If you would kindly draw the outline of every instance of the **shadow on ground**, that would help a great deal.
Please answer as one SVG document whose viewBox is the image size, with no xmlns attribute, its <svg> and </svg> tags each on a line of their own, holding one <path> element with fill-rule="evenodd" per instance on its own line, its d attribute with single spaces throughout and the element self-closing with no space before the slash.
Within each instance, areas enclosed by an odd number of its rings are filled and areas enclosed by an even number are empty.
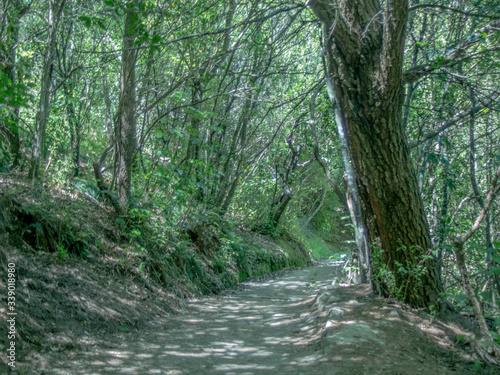
<svg viewBox="0 0 500 375">
<path fill-rule="evenodd" d="M 169 319 L 158 321 L 154 328 L 124 335 L 121 345 L 111 348 L 95 347 L 84 353 L 78 351 L 56 359 L 46 371 L 51 374 L 365 374 L 466 374 L 472 371 L 472 355 L 456 347 L 450 337 L 450 331 L 434 325 L 410 311 L 369 295 L 367 286 L 347 287 L 332 287 L 331 281 L 339 271 L 331 264 L 322 264 L 289 272 L 278 278 L 260 282 L 248 282 L 228 295 L 191 300 L 184 311 Z"/>
</svg>

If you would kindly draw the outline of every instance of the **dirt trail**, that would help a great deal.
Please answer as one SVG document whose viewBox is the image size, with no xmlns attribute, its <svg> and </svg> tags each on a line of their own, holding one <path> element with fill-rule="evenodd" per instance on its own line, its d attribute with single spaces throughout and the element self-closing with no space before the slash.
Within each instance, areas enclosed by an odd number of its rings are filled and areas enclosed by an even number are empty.
<svg viewBox="0 0 500 375">
<path fill-rule="evenodd" d="M 244 283 L 239 289 L 226 295 L 190 300 L 183 313 L 158 323 L 155 330 L 141 331 L 125 335 L 122 344 L 112 348 L 95 348 L 93 352 L 71 354 L 52 363 L 47 374 L 269 374 L 457 374 L 473 373 L 471 364 L 463 359 L 464 354 L 455 348 L 444 330 L 413 314 L 388 303 L 382 299 L 368 296 L 366 286 L 348 287 L 333 287 L 331 283 L 338 269 L 328 262 L 316 266 L 287 272 L 279 277 L 259 282 Z M 434 342 L 422 332 L 426 330 L 432 337 Z"/>
</svg>

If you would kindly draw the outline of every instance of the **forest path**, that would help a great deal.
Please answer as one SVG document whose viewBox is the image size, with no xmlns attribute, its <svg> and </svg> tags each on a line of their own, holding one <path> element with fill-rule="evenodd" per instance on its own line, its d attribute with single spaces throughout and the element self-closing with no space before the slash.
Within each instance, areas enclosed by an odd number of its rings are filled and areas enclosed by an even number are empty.
<svg viewBox="0 0 500 375">
<path fill-rule="evenodd" d="M 159 323 L 155 329 L 136 332 L 114 348 L 97 348 L 91 353 L 81 353 L 52 364 L 52 373 L 62 374 L 249 374 L 427 374 L 470 373 L 471 367 L 459 355 L 445 333 L 425 320 L 402 310 L 382 299 L 369 296 L 367 286 L 345 287 L 333 287 L 331 283 L 338 270 L 331 261 L 310 267 L 285 272 L 280 276 L 263 281 L 243 283 L 236 291 L 223 295 L 190 300 L 184 312 Z M 433 334 L 434 342 L 421 331 L 426 330 Z"/>
</svg>

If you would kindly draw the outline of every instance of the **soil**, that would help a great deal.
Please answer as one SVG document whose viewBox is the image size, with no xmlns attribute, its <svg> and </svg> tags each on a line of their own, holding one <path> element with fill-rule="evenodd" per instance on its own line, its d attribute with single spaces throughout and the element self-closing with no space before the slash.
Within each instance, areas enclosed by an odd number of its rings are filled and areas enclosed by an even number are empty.
<svg viewBox="0 0 500 375">
<path fill-rule="evenodd" d="M 192 299 L 172 313 L 156 315 L 153 321 L 132 324 L 106 341 L 92 342 L 74 347 L 54 348 L 36 356 L 32 355 L 21 369 L 23 373 L 44 374 L 255 374 L 470 374 L 479 369 L 470 344 L 457 338 L 467 335 L 452 324 L 442 323 L 421 312 L 408 309 L 395 303 L 372 295 L 367 285 L 350 286 L 339 284 L 340 268 L 332 262 L 323 262 L 310 267 L 282 271 L 270 277 L 243 283 L 223 295 Z M 481 369 L 482 374 L 500 374 L 497 368 L 491 366 Z M 88 326 L 89 335 L 93 335 L 93 326 Z"/>
</svg>

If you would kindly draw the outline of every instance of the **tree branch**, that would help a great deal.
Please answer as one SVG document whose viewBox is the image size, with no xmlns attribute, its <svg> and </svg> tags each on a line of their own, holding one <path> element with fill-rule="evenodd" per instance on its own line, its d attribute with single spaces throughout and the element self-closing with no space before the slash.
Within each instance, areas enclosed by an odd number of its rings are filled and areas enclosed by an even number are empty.
<svg viewBox="0 0 500 375">
<path fill-rule="evenodd" d="M 418 140 L 417 141 L 409 142 L 409 147 L 410 149 L 414 148 L 435 137 L 462 119 L 470 115 L 474 114 L 487 107 L 491 104 L 496 102 L 500 94 L 499 92 L 495 92 L 488 100 L 479 105 L 473 107 L 468 110 L 463 110 L 451 118 L 446 121 L 437 129 L 433 131 L 427 133 Z"/>
<path fill-rule="evenodd" d="M 481 223 L 485 217 L 494 199 L 498 192 L 497 185 L 498 185 L 498 181 L 500 177 L 500 166 L 499 166 L 492 181 L 490 189 L 486 198 L 484 202 L 484 205 L 482 209 L 475 222 L 468 232 L 462 236 L 455 239 L 455 243 L 459 243 L 463 244 L 478 230 Z"/>
<path fill-rule="evenodd" d="M 468 36 L 465 41 L 458 43 L 451 48 L 448 48 L 444 56 L 439 56 L 435 59 L 427 63 L 416 66 L 403 73 L 403 80 L 406 84 L 414 82 L 431 73 L 444 67 L 449 66 L 457 62 L 458 59 L 462 60 L 465 56 L 466 51 L 477 43 L 486 35 L 492 34 L 494 32 L 498 31 L 500 25 L 500 21 L 495 21 L 485 26 L 478 31 Z"/>
</svg>

